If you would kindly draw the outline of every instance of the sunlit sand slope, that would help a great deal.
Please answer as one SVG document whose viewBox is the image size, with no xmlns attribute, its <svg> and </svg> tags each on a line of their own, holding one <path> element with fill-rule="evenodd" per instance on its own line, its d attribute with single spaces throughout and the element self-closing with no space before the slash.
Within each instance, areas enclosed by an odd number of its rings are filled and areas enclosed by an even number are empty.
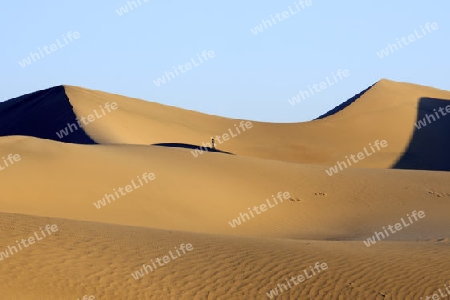
<svg viewBox="0 0 450 300">
<path fill-rule="evenodd" d="M 151 146 L 115 145 L 84 145 L 66 144 L 26 137 L 12 137 L 0 139 L 0 145 L 5 153 L 21 153 L 22 160 L 0 172 L 0 188 L 4 199 L 0 203 L 0 211 L 83 220 L 170 229 L 223 234 L 318 239 L 334 238 L 347 239 L 364 237 L 376 230 L 393 223 L 415 210 L 423 210 L 428 216 L 415 225 L 393 239 L 428 238 L 447 237 L 450 227 L 448 212 L 450 205 L 450 174 L 446 172 L 434 172 L 391 170 L 348 169 L 329 177 L 322 166 L 303 165 L 216 153 L 206 153 L 195 159 L 189 150 Z M 134 179 L 137 187 L 98 209 L 94 203 L 131 183 Z M 253 210 L 253 218 L 248 209 L 265 204 L 269 200 L 271 207 L 259 214 Z M 228 223 L 242 214 L 247 213 L 246 221 L 234 228 Z M 155 179 L 141 185 L 137 179 L 145 173 L 154 173 Z M 289 192 L 290 198 L 276 204 L 272 198 L 280 192 Z M 429 192 L 443 193 L 441 198 Z"/>
<path fill-rule="evenodd" d="M 1 261 L 0 284 L 3 299 L 14 300 L 70 300 L 80 298 L 84 295 L 94 295 L 98 299 L 180 299 L 193 300 L 214 299 L 229 300 L 269 299 L 266 293 L 284 283 L 287 278 L 304 274 L 305 268 L 310 278 L 285 290 L 275 299 L 419 299 L 444 287 L 450 277 L 449 242 L 385 242 L 367 249 L 362 242 L 327 242 L 245 238 L 189 233 L 58 219 L 6 214 L 2 213 L 0 219 L 0 244 L 2 248 L 13 244 L 15 240 L 32 236 L 35 231 L 47 224 L 58 225 L 58 232 Z M 193 249 L 179 256 L 174 252 L 174 259 L 136 280 L 131 275 L 145 264 L 169 254 L 175 247 L 179 248 L 181 244 L 192 244 Z M 328 268 L 313 276 L 308 266 L 313 266 L 317 262 L 327 264 Z"/>
<path fill-rule="evenodd" d="M 226 151 L 241 155 L 295 162 L 314 164 L 335 164 L 337 160 L 344 161 L 345 157 L 363 151 L 364 147 L 370 151 L 369 143 L 373 144 L 377 140 L 386 140 L 388 146 L 377 153 L 354 164 L 353 167 L 387 168 L 395 165 L 398 160 L 406 150 L 413 136 L 420 106 L 420 100 L 424 97 L 446 100 L 450 99 L 450 92 L 422 86 L 404 83 L 399 83 L 382 79 L 349 106 L 326 118 L 309 122 L 288 124 L 252 122 L 252 128 L 238 134 L 235 126 L 241 121 L 208 115 L 121 96 L 69 86 L 64 87 L 77 116 L 86 116 L 104 106 L 106 102 L 116 102 L 119 108 L 102 119 L 85 126 L 87 133 L 97 142 L 104 143 L 152 144 L 157 143 L 182 143 L 200 145 L 210 141 L 210 137 L 227 133 L 231 130 L 236 136 L 218 146 Z M 431 144 L 442 140 L 437 136 L 425 142 Z M 414 161 L 408 168 L 414 168 Z"/>
<path fill-rule="evenodd" d="M 334 110 L 324 118 L 304 123 L 280 124 L 228 119 L 78 87 L 61 86 L 30 94 L 0 104 L 0 299 L 77 299 L 89 294 L 99 299 L 269 299 L 267 292 L 278 293 L 277 299 L 420 299 L 444 289 L 450 278 L 450 184 L 450 141 L 445 137 L 450 129 L 450 117 L 443 117 L 419 129 L 413 124 L 449 102 L 450 93 L 427 87 L 381 80 L 362 94 Z M 361 151 L 377 140 L 387 140 L 388 146 L 331 176 L 329 167 Z M 137 279 L 139 269 L 182 245 L 192 244 L 192 249 Z M 286 279 L 302 274 L 317 262 L 327 264 L 328 268 L 299 284 L 280 290 Z M 213 136 L 228 133 L 235 135 L 217 147 L 226 153 L 193 151 Z M 41 231 L 48 224 L 57 226 L 57 231 L 14 253 L 8 249 Z M 402 229 L 376 241 L 374 234 L 403 223 Z M 7 162 L 9 154 L 21 159 Z"/>
<path fill-rule="evenodd" d="M 163 143 L 181 144 L 197 147 L 210 143 L 211 137 L 220 136 L 216 141 L 219 149 L 239 155 L 300 163 L 334 165 L 338 161 L 345 161 L 345 156 L 356 155 L 366 149 L 370 152 L 370 144 L 374 144 L 376 140 L 385 140 L 389 146 L 351 165 L 357 168 L 382 168 L 397 167 L 402 168 L 440 170 L 438 161 L 424 161 L 424 157 L 436 156 L 435 148 L 450 148 L 440 134 L 427 134 L 427 138 L 417 138 L 415 122 L 427 112 L 433 113 L 432 108 L 450 103 L 450 93 L 433 88 L 385 80 L 381 80 L 345 108 L 325 118 L 308 122 L 283 124 L 230 119 L 177 108 L 118 95 L 71 86 L 57 87 L 27 95 L 0 104 L 0 136 L 11 135 L 26 135 L 66 142 L 86 144 L 96 143 L 105 144 L 134 144 L 145 145 Z M 422 131 L 430 130 L 434 126 L 435 132 L 449 132 L 450 122 L 443 118 Z M 398 164 L 408 150 L 412 153 L 404 163 Z M 446 161 L 444 170 L 450 169 L 450 161 Z M 442 153 L 436 152 L 442 161 Z M 413 142 L 414 150 L 409 148 Z M 224 133 L 229 137 L 223 138 Z"/>
</svg>

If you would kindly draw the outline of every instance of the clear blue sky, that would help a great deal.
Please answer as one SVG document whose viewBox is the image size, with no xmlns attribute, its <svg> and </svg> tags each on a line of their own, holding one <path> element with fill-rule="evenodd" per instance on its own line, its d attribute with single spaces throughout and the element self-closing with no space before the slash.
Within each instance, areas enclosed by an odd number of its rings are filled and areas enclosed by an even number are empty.
<svg viewBox="0 0 450 300">
<path fill-rule="evenodd" d="M 128 4 L 125 0 L 68 1 L 54 0 L 26 1 L 5 1 L 0 12 L 0 19 L 2 47 L 0 59 L 1 72 L 0 80 L 1 88 L 0 101 L 38 90 L 61 84 L 75 85 L 138 98 L 221 116 L 273 122 L 298 122 L 310 120 L 334 107 L 382 78 L 417 83 L 450 90 L 450 34 L 450 1 L 385 0 L 355 1 L 329 1 L 312 0 L 312 5 L 296 10 L 296 0 L 196 1 L 140 0 L 137 7 L 121 16 L 115 11 Z M 436 22 L 439 28 L 382 59 L 375 54 L 402 37 L 412 34 L 428 22 Z M 347 69 L 351 75 L 293 106 L 287 101 L 299 92 L 332 76 L 339 69 Z M 172 70 L 172 66 L 185 65 L 204 50 L 213 50 L 216 56 L 158 87 L 153 83 L 157 78 Z M 289 6 L 297 13 L 256 35 L 249 30 L 278 13 L 289 10 Z M 22 68 L 19 63 L 33 52 L 55 43 L 57 38 L 65 46 Z M 61 37 L 69 32 L 79 31 L 80 37 L 65 45 Z"/>
</svg>

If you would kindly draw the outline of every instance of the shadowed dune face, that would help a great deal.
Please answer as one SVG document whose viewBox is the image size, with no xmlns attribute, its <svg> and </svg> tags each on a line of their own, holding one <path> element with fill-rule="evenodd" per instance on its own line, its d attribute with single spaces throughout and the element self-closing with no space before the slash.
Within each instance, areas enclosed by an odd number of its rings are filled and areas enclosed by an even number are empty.
<svg viewBox="0 0 450 300">
<path fill-rule="evenodd" d="M 182 143 L 156 143 L 158 144 L 153 144 L 153 146 L 170 147 L 190 149 L 203 151 L 206 152 L 215 152 L 229 154 L 233 154 L 225 151 L 222 151 L 216 148 L 206 147 L 201 146 L 197 145 L 186 144 Z M 201 153 L 203 152 L 199 152 L 197 153 Z"/>
<path fill-rule="evenodd" d="M 347 100 L 333 109 L 318 117 L 316 120 L 325 118 L 335 114 L 343 110 L 361 97 L 375 85 L 376 84 L 372 85 L 366 89 Z"/>
<path fill-rule="evenodd" d="M 95 144 L 95 141 L 90 138 L 82 128 L 80 128 L 76 121 L 77 116 L 73 112 L 72 107 L 66 94 L 63 86 L 57 86 L 15 98 L 5 102 L 0 103 L 0 136 L 21 135 L 53 140 L 67 143 L 88 144 Z M 69 122 L 77 125 L 77 129 L 72 125 L 72 132 L 67 131 L 68 135 L 60 139 L 56 133 L 66 128 Z"/>
<path fill-rule="evenodd" d="M 392 168 L 403 169 L 429 170 L 442 171 L 450 171 L 450 139 L 449 135 L 450 129 L 450 100 L 430 98 L 423 97 L 419 100 L 416 125 L 413 135 L 405 152 Z"/>
</svg>

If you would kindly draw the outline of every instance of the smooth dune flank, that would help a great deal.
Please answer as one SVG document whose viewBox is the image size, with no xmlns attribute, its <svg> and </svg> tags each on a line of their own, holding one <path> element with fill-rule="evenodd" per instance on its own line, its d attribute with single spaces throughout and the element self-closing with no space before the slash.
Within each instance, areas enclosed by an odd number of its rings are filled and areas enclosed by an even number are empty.
<svg viewBox="0 0 450 300">
<path fill-rule="evenodd" d="M 269 123 L 220 117 L 113 94 L 71 86 L 60 86 L 15 98 L 0 104 L 0 299 L 81 299 L 86 295 L 101 299 L 418 299 L 450 291 L 450 140 L 450 117 L 438 112 L 450 104 L 450 92 L 422 86 L 383 79 L 319 119 L 301 123 Z M 228 140 L 216 141 L 217 152 L 211 149 L 211 136 L 229 134 Z M 362 152 L 365 157 L 356 162 L 349 157 Z M 316 263 L 325 264 L 327 269 L 314 269 Z M 34 243 L 19 244 L 33 236 Z M 387 226 L 402 226 L 393 233 Z M 181 244 L 193 247 L 182 253 Z M 56 231 L 49 230 L 51 225 L 58 226 Z"/>
</svg>

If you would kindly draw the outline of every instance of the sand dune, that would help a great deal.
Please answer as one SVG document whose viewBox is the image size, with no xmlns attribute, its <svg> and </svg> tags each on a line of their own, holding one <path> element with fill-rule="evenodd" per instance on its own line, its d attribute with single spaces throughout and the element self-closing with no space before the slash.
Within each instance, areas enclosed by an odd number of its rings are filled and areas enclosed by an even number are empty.
<svg viewBox="0 0 450 300">
<path fill-rule="evenodd" d="M 8 196 L 8 202 L 2 204 L 2 211 L 6 212 L 158 228 L 222 234 L 247 234 L 252 236 L 321 239 L 331 238 L 348 239 L 366 236 L 390 220 L 398 219 L 415 209 L 433 212 L 432 218 L 427 219 L 415 230 L 425 230 L 424 236 L 445 237 L 450 228 L 450 221 L 446 209 L 449 197 L 438 198 L 428 193 L 428 189 L 450 194 L 450 174 L 446 172 L 422 172 L 370 169 L 348 169 L 332 177 L 327 175 L 323 166 L 304 165 L 213 153 L 206 153 L 195 159 L 188 150 L 184 149 L 134 145 L 98 145 L 94 146 L 67 144 L 26 137 L 12 137 L 2 139 L 2 147 L 13 153 L 21 153 L 22 160 L 14 166 L 0 173 L 2 192 Z M 289 192 L 294 201 L 286 200 L 260 215 L 254 217 L 234 229 L 227 223 L 255 206 L 265 203 L 268 198 L 274 206 L 273 196 L 279 192 Z M 133 179 L 139 188 L 97 209 L 94 204 L 108 194 L 114 194 L 113 190 L 130 184 Z M 155 173 L 156 180 L 140 186 L 137 178 L 145 173 Z M 45 199 L 45 205 L 35 199 Z M 434 228 L 435 222 L 440 224 L 439 229 Z M 327 193 L 321 197 L 315 193 Z"/>
<path fill-rule="evenodd" d="M 2 117 L 0 120 L 0 136 L 23 135 L 37 137 L 45 139 L 59 139 L 55 132 L 67 126 L 67 122 L 76 120 L 76 116 L 62 86 L 58 86 L 45 90 L 25 95 L 0 103 L 0 114 Z M 91 144 L 96 143 L 82 130 L 76 130 L 69 135 L 67 141 L 85 144 Z"/>
<path fill-rule="evenodd" d="M 322 119 L 303 123 L 276 124 L 251 121 L 252 128 L 238 134 L 235 125 L 239 126 L 241 121 L 209 115 L 107 93 L 69 86 L 64 86 L 65 94 L 59 86 L 46 92 L 51 95 L 45 98 L 39 97 L 42 92 L 38 92 L 36 110 L 27 114 L 34 114 L 32 121 L 25 124 L 19 123 L 19 119 L 2 121 L 1 128 L 7 123 L 16 130 L 1 130 L 0 136 L 11 135 L 29 135 L 53 140 L 84 144 L 89 143 L 81 132 L 85 131 L 90 138 L 99 144 L 132 144 L 145 145 L 161 143 L 182 143 L 200 146 L 209 142 L 212 136 L 221 136 L 230 130 L 236 136 L 218 145 L 220 149 L 239 155 L 306 164 L 317 164 L 332 165 L 347 155 L 357 153 L 377 140 L 386 140 L 390 146 L 376 156 L 361 161 L 353 167 L 366 168 L 385 168 L 394 167 L 411 142 L 416 129 L 414 125 L 420 112 L 428 109 L 420 107 L 422 98 L 441 99 L 447 104 L 450 98 L 450 92 L 422 86 L 395 82 L 382 79 L 344 109 Z M 68 123 L 76 124 L 75 118 L 87 117 L 93 115 L 93 121 L 61 139 L 55 133 L 66 128 Z M 408 160 L 407 169 L 436 169 L 436 163 L 421 163 L 416 160 Z M 413 151 L 423 151 L 426 155 L 431 147 L 426 144 L 443 144 L 439 135 L 430 138 Z M 16 111 L 28 111 L 27 100 L 31 95 L 16 100 Z M 32 132 L 35 123 L 41 124 L 45 121 L 50 129 L 46 129 L 46 134 Z M 444 131 L 450 129 L 450 121 L 442 120 L 434 125 Z M 57 97 L 57 104 L 48 109 L 47 99 Z M 111 109 L 109 113 L 104 106 L 113 102 L 117 104 L 117 109 Z M 0 113 L 9 111 L 4 109 L 0 104 Z M 73 108 L 69 109 L 68 103 L 61 104 L 68 100 Z M 42 109 L 52 114 L 41 114 Z M 434 148 L 447 148 L 447 144 Z"/>
<path fill-rule="evenodd" d="M 75 299 L 92 294 L 98 299 L 270 299 L 267 294 L 288 277 L 297 276 L 316 262 L 325 262 L 329 269 L 281 293 L 276 299 L 420 299 L 449 284 L 450 268 L 446 258 L 450 244 L 450 161 L 448 157 L 449 141 L 445 138 L 450 122 L 444 117 L 418 129 L 415 123 L 449 104 L 450 92 L 417 85 L 382 80 L 333 110 L 312 122 L 278 124 L 225 118 L 72 86 L 61 86 L 22 96 L 0 104 L 0 158 L 0 190 L 0 258 L 0 288 L 5 299 Z M 136 281 L 130 274 L 183 243 L 193 244 L 193 250 Z M 59 231 L 7 258 L 1 253 L 48 224 L 57 224 Z M 377 141 L 387 140 L 388 146 L 330 176 L 330 167 Z M 229 153 L 194 151 L 213 136 L 228 133 L 237 135 L 218 145 L 219 150 Z M 405 222 L 409 225 L 367 247 L 368 239 L 392 225 Z M 20 154 L 20 161 L 8 162 L 8 154 Z M 425 217 L 414 220 L 411 214 L 423 211 Z"/>
<path fill-rule="evenodd" d="M 302 240 L 245 238 L 113 225 L 10 214 L 2 214 L 0 220 L 2 231 L 7 230 L 9 235 L 0 237 L 1 244 L 9 244 L 11 240 L 29 236 L 37 228 L 46 224 L 58 224 L 59 232 L 41 244 L 35 245 L 2 261 L 2 296 L 8 299 L 75 299 L 84 295 L 95 295 L 97 299 L 269 299 L 266 293 L 293 276 L 301 275 L 307 269 L 312 277 L 281 293 L 276 299 L 416 299 L 420 296 L 430 294 L 447 284 L 450 273 L 450 263 L 447 258 L 450 242 L 385 242 L 368 249 L 361 242 L 315 241 Z M 131 275 L 140 269 L 143 264 L 151 264 L 151 260 L 163 256 L 182 243 L 192 243 L 193 250 L 136 280 Z M 316 262 L 327 263 L 328 269 L 314 276 L 308 267 Z"/>
<path fill-rule="evenodd" d="M 359 152 L 365 147 L 377 140 L 386 140 L 390 146 L 382 154 L 360 162 L 354 167 L 386 168 L 394 166 L 409 144 L 415 130 L 414 123 L 417 119 L 421 98 L 428 97 L 450 101 L 450 93 L 432 88 L 386 80 L 381 80 L 343 110 L 325 118 L 306 123 L 280 124 L 253 122 L 252 128 L 224 143 L 222 149 L 240 155 L 307 164 L 321 164 L 330 165 L 350 154 Z M 91 124 L 85 128 L 89 136 L 99 143 L 151 144 L 167 142 L 199 145 L 210 141 L 210 137 L 227 133 L 242 121 L 218 117 L 123 97 L 79 88 L 66 86 L 65 89 L 76 114 L 83 116 L 90 114 L 108 101 L 116 102 L 119 108 L 109 120 L 105 118 Z M 440 143 L 440 136 L 431 139 L 428 143 Z M 446 121 L 444 130 L 450 129 L 450 123 Z M 412 163 L 411 169 L 416 169 Z"/>
</svg>

